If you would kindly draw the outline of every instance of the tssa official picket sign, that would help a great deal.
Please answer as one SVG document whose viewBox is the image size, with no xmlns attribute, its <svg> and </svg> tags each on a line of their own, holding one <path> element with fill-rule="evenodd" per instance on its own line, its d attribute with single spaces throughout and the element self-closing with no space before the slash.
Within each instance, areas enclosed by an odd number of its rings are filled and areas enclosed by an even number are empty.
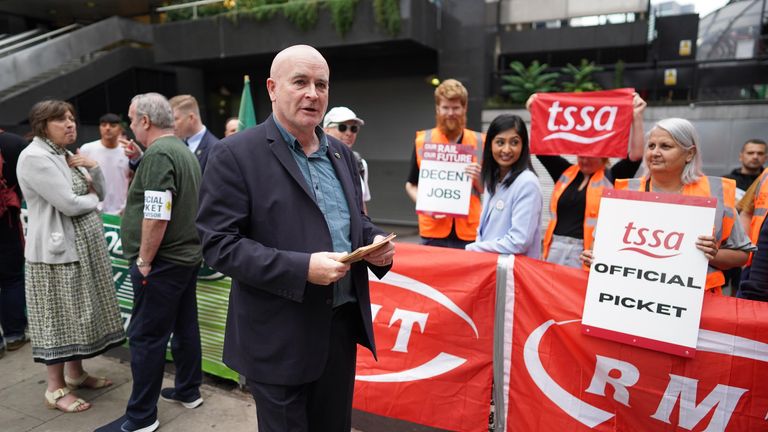
<svg viewBox="0 0 768 432">
<path fill-rule="evenodd" d="M 628 146 L 633 115 L 633 108 L 632 104 L 634 89 L 630 88 L 603 91 L 572 93 L 538 93 L 530 108 L 531 114 L 531 133 L 530 142 L 532 154 L 553 155 L 565 154 L 598 157 L 615 157 L 626 158 L 628 151 Z"/>
<path fill-rule="evenodd" d="M 651 193 L 608 189 L 604 191 L 600 206 L 598 222 L 582 322 L 582 329 L 585 334 L 591 335 L 686 357 L 693 357 L 696 349 L 708 262 L 704 254 L 695 245 L 698 235 L 712 235 L 717 199 L 709 197 L 691 197 L 677 194 Z"/>
<path fill-rule="evenodd" d="M 473 146 L 458 144 L 445 144 L 425 143 L 419 173 L 419 185 L 416 206 L 416 211 L 420 213 L 441 214 L 455 216 L 467 216 L 469 211 L 472 182 L 471 176 L 464 171 L 471 162 L 475 152 Z"/>
</svg>

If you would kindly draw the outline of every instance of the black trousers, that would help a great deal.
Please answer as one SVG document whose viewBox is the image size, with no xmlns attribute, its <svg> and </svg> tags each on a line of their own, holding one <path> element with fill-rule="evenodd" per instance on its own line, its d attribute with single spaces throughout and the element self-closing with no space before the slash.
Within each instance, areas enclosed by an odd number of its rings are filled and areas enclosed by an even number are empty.
<svg viewBox="0 0 768 432">
<path fill-rule="evenodd" d="M 247 383 L 256 405 L 259 432 L 349 432 L 351 428 L 351 411 L 356 361 L 356 338 L 362 330 L 362 325 L 358 305 L 354 302 L 337 307 L 333 312 L 330 336 L 329 354 L 321 377 L 316 381 L 299 385 L 276 385 L 256 382 L 249 379 Z"/>
<path fill-rule="evenodd" d="M 768 225 L 764 222 L 761 227 L 757 243 L 758 250 L 753 255 L 751 267 L 747 268 L 743 273 L 741 282 L 736 296 L 740 298 L 761 301 L 768 301 Z"/>
<path fill-rule="evenodd" d="M 199 388 L 202 382 L 201 357 L 201 348 L 196 299 L 196 283 L 198 266 L 185 266 L 161 260 L 155 260 L 147 277 L 143 277 L 133 263 L 130 269 L 134 294 L 134 303 L 131 321 L 128 331 L 133 382 L 132 392 L 126 410 L 126 418 L 140 424 L 157 418 L 157 403 L 161 389 L 164 370 L 166 348 L 172 332 L 171 350 L 176 368 L 175 385 L 176 394 L 184 399 L 199 396 Z"/>
</svg>

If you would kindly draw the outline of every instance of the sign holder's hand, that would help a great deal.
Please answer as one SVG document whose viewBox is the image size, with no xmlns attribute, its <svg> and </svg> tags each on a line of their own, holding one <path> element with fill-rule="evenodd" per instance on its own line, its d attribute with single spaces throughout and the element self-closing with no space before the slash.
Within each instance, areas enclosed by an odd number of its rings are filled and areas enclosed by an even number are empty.
<svg viewBox="0 0 768 432">
<path fill-rule="evenodd" d="M 483 189 L 481 175 L 482 170 L 480 165 L 476 162 L 472 162 L 465 167 L 465 173 L 471 177 L 473 183 L 473 187 L 478 191 L 482 193 Z"/>
<path fill-rule="evenodd" d="M 700 235 L 697 239 L 696 244 L 696 248 L 702 251 L 709 261 L 712 261 L 716 256 L 719 249 L 715 237 L 710 235 Z"/>
</svg>

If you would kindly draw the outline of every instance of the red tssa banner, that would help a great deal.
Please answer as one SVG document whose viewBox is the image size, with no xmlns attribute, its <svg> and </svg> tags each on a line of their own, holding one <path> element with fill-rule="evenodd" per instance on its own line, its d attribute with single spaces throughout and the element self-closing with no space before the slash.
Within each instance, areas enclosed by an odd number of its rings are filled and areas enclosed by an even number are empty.
<svg viewBox="0 0 768 432">
<path fill-rule="evenodd" d="M 530 108 L 531 116 L 531 150 L 532 154 L 553 155 L 565 154 L 596 157 L 627 157 L 629 139 L 633 113 L 632 104 L 634 89 L 625 88 L 605 91 L 572 93 L 538 93 Z"/>
</svg>

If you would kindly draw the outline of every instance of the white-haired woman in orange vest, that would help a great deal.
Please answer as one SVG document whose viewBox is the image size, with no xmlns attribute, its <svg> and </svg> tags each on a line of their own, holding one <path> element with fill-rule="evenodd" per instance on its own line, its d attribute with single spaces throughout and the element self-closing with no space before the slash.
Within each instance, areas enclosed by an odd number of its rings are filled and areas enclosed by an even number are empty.
<svg viewBox="0 0 768 432">
<path fill-rule="evenodd" d="M 542 259 L 554 263 L 577 268 L 581 266 L 579 255 L 585 249 L 591 249 L 594 236 L 594 230 L 597 219 L 600 199 L 604 188 L 611 188 L 615 179 L 633 177 L 640 166 L 643 152 L 643 113 L 647 103 L 635 92 L 633 102 L 633 119 L 631 141 L 628 158 L 622 160 L 608 168 L 608 158 L 578 156 L 576 165 L 560 156 L 536 156 L 545 168 L 555 183 L 550 201 L 550 221 L 543 240 Z M 530 106 L 536 96 L 535 94 L 528 99 L 526 106 Z"/>
<path fill-rule="evenodd" d="M 710 260 L 704 289 L 720 294 L 725 279 L 722 271 L 745 264 L 748 258 L 748 253 L 755 249 L 746 234 L 739 221 L 735 208 L 735 180 L 703 175 L 702 167 L 700 141 L 693 125 L 687 120 L 679 118 L 670 118 L 658 121 L 649 132 L 643 160 L 643 176 L 635 179 L 616 180 L 616 189 L 679 194 L 690 196 L 717 197 L 717 214 L 723 216 L 715 222 L 714 235 L 699 235 L 696 241 L 696 246 Z M 590 266 L 593 256 L 591 250 L 585 250 L 580 257 L 584 265 Z"/>
</svg>

